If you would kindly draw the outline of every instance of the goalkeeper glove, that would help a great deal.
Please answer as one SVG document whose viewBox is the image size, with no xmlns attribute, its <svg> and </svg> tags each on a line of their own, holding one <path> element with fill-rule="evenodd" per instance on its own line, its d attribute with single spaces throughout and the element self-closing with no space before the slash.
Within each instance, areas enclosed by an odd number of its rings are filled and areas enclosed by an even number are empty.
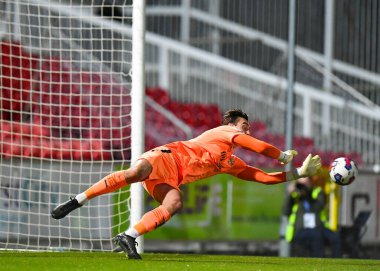
<svg viewBox="0 0 380 271">
<path fill-rule="evenodd" d="M 284 152 L 281 152 L 279 157 L 278 160 L 279 162 L 283 164 L 287 164 L 291 162 L 294 156 L 295 156 L 299 153 L 295 150 L 288 150 Z"/>
<path fill-rule="evenodd" d="M 319 155 L 312 156 L 310 153 L 304 161 L 301 167 L 297 168 L 296 170 L 298 177 L 309 177 L 317 174 L 319 169 L 321 168 L 321 159 L 319 156 Z"/>
</svg>

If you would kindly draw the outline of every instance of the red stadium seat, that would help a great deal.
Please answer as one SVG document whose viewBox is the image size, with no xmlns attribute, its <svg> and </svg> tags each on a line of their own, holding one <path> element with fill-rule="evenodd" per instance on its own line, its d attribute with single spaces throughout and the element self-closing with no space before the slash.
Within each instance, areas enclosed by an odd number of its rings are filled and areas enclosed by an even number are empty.
<svg viewBox="0 0 380 271">
<path fill-rule="evenodd" d="M 129 149 L 130 143 L 130 124 L 131 96 L 122 94 L 128 92 L 122 84 L 107 72 L 78 71 L 70 61 L 57 57 L 46 58 L 30 54 L 19 43 L 1 41 L 0 91 L 2 111 L 0 125 L 0 152 L 3 157 L 20 156 L 62 159 L 95 160 L 130 157 Z M 146 94 L 159 104 L 169 110 L 179 118 L 192 127 L 194 135 L 221 124 L 222 113 L 218 105 L 202 103 L 185 103 L 171 100 L 169 92 L 161 88 L 146 88 Z M 145 140 L 147 149 L 173 141 L 187 138 L 185 133 L 164 116 L 147 106 L 146 111 L 146 129 Z M 321 153 L 322 160 L 326 164 L 338 156 L 348 155 L 358 164 L 362 163 L 362 155 L 355 153 L 347 153 L 321 152 L 314 149 L 313 139 L 296 136 L 293 145 L 301 146 L 300 155 L 295 158 L 295 163 L 302 163 L 302 159 L 308 152 Z M 268 132 L 265 123 L 259 120 L 251 122 L 253 135 L 284 149 L 285 136 Z M 265 168 L 278 166 L 276 161 L 261 155 L 242 153 L 243 158 L 255 165 Z M 34 124 L 22 123 L 22 117 L 26 111 Z M 32 79 L 39 83 L 32 84 Z"/>
</svg>

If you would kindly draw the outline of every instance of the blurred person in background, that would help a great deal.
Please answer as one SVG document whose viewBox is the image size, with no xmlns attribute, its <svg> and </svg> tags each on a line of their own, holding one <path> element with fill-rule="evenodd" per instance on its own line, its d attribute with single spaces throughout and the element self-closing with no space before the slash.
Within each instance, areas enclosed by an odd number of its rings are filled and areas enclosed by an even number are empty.
<svg viewBox="0 0 380 271">
<path fill-rule="evenodd" d="M 283 212 L 288 218 L 288 222 L 285 235 L 286 240 L 291 243 L 292 250 L 295 254 L 299 249 L 306 253 L 312 257 L 325 257 L 325 247 L 328 245 L 331 249 L 331 257 L 338 258 L 342 257 L 341 242 L 339 234 L 330 229 L 328 223 L 326 195 L 321 186 L 316 186 L 317 178 L 306 177 L 299 179 L 288 185 L 288 194 L 285 200 Z"/>
<path fill-rule="evenodd" d="M 156 208 L 144 214 L 140 221 L 135 225 L 131 225 L 126 231 L 117 235 L 114 239 L 115 244 L 120 246 L 130 259 L 142 259 L 136 250 L 136 238 L 155 229 L 166 222 L 181 209 L 183 202 L 180 186 L 203 179 L 217 174 L 226 173 L 247 181 L 252 181 L 267 184 L 276 184 L 316 174 L 321 166 L 321 161 L 318 155 L 313 156 L 309 153 L 302 166 L 287 172 L 278 172 L 268 173 L 249 165 L 233 154 L 235 147 L 241 147 L 277 160 L 283 164 L 289 163 L 297 153 L 295 150 L 282 151 L 270 144 L 250 136 L 250 127 L 247 114 L 239 109 L 228 110 L 224 115 L 221 126 L 206 131 L 197 137 L 187 141 L 179 141 L 166 144 L 148 151 L 141 155 L 132 165 L 129 169 L 115 172 L 105 177 L 83 192 L 72 198 L 68 201 L 56 207 L 51 213 L 53 219 L 61 219 L 74 210 L 82 206 L 91 199 L 106 193 L 110 193 L 132 183 L 141 182 L 146 190 L 161 205 Z"/>
</svg>

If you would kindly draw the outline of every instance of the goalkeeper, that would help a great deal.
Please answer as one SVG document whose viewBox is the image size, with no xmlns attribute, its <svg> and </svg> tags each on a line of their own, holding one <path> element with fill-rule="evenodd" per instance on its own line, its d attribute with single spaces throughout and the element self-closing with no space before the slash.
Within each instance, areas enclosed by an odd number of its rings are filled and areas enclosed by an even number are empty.
<svg viewBox="0 0 380 271">
<path fill-rule="evenodd" d="M 63 218 L 72 211 L 84 205 L 88 200 L 106 193 L 112 192 L 132 183 L 141 182 L 148 193 L 162 205 L 144 214 L 140 221 L 115 237 L 113 241 L 123 249 L 130 259 L 142 259 L 136 250 L 136 241 L 137 237 L 155 229 L 166 222 L 182 208 L 182 198 L 180 186 L 221 173 L 226 173 L 247 181 L 252 181 L 267 184 L 275 184 L 293 180 L 303 177 L 315 175 L 321 166 L 321 161 L 318 155 L 312 156 L 310 153 L 300 167 L 288 172 L 281 172 L 267 173 L 257 168 L 248 165 L 242 160 L 233 154 L 234 147 L 241 147 L 277 160 L 282 164 L 288 164 L 297 153 L 295 150 L 281 151 L 274 146 L 250 136 L 250 127 L 247 114 L 239 109 L 228 110 L 223 117 L 222 125 L 206 131 L 197 137 L 187 141 L 180 141 L 167 144 L 148 151 L 141 155 L 129 169 L 118 171 L 108 175 L 81 193 L 55 208 L 51 213 L 52 217 L 56 219 Z"/>
</svg>

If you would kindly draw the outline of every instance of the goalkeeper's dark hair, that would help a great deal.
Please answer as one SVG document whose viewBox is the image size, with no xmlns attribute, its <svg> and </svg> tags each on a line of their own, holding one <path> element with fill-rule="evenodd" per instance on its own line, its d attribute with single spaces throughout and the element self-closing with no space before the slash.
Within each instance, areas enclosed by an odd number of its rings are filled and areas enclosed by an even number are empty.
<svg viewBox="0 0 380 271">
<path fill-rule="evenodd" d="M 248 115 L 245 113 L 240 109 L 232 109 L 225 112 L 225 113 L 223 117 L 222 124 L 222 125 L 226 125 L 230 123 L 236 124 L 238 118 L 240 117 L 246 119 L 248 122 Z"/>
</svg>

